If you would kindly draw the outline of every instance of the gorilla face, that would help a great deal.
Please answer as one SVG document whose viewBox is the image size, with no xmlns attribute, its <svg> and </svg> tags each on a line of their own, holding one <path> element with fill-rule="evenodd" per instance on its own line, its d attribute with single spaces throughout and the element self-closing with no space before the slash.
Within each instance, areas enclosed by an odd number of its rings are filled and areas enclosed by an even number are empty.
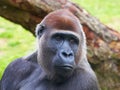
<svg viewBox="0 0 120 90">
<path fill-rule="evenodd" d="M 78 64 L 79 60 L 81 56 L 82 51 L 82 47 L 83 41 L 81 40 L 85 38 L 84 37 L 81 26 L 78 21 L 78 20 L 74 15 L 74 18 L 71 18 L 71 14 L 66 15 L 64 14 L 60 16 L 58 16 L 58 13 L 53 15 L 53 14 L 54 13 L 50 14 L 39 24 L 38 25 L 36 29 L 36 33 L 38 38 L 38 62 L 46 72 L 48 76 L 53 77 L 53 76 L 68 77 L 72 75 Z"/>
</svg>

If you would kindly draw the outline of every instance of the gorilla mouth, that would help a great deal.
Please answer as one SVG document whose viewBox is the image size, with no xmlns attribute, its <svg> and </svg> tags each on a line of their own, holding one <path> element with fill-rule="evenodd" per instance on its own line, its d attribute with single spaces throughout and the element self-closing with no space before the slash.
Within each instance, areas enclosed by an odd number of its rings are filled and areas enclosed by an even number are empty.
<svg viewBox="0 0 120 90">
<path fill-rule="evenodd" d="M 56 66 L 54 67 L 58 70 L 62 70 L 69 71 L 73 70 L 73 66 L 71 65 L 58 65 L 60 66 Z"/>
</svg>

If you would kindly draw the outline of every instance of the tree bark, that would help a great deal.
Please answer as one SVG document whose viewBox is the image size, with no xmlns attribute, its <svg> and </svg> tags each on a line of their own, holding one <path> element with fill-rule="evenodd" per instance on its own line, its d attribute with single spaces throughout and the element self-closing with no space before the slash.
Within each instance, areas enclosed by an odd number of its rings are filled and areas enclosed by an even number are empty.
<svg viewBox="0 0 120 90">
<path fill-rule="evenodd" d="M 67 8 L 76 16 L 77 16 L 83 26 L 87 39 L 88 53 L 88 59 L 91 64 L 93 69 L 95 70 L 99 80 L 101 88 L 107 90 L 119 90 L 120 88 L 120 33 L 108 27 L 103 24 L 84 9 L 69 1 L 65 0 L 2 0 L 0 3 L 0 16 L 4 17 L 13 22 L 17 23 L 21 25 L 32 33 L 34 34 L 34 32 L 36 24 L 40 22 L 46 15 L 52 11 L 63 8 Z"/>
</svg>

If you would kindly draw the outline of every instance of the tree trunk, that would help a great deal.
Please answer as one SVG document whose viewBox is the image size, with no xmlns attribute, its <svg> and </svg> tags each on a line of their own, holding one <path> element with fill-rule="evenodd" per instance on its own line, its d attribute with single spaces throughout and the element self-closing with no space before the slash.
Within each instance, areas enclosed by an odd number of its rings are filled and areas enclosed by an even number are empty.
<svg viewBox="0 0 120 90">
<path fill-rule="evenodd" d="M 74 15 L 78 17 L 80 21 L 83 26 L 85 33 L 86 33 L 88 50 L 88 59 L 93 68 L 96 72 L 97 75 L 102 89 L 107 90 L 119 90 L 120 88 L 120 33 L 117 32 L 101 23 L 101 22 L 94 17 L 90 15 L 87 11 L 73 3 L 69 1 L 65 0 L 2 0 L 0 3 L 0 16 L 1 16 L 21 25 L 25 28 L 29 30 L 30 32 L 34 34 L 34 32 L 36 24 L 40 22 L 49 12 L 62 8 L 68 8 Z"/>
</svg>

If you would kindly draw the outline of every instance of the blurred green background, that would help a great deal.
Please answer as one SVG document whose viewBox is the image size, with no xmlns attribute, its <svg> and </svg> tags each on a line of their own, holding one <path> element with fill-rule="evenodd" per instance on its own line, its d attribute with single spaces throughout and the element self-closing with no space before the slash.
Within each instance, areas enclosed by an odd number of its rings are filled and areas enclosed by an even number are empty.
<svg viewBox="0 0 120 90">
<path fill-rule="evenodd" d="M 4 71 L 4 70 L 9 63 L 13 60 L 22 56 L 24 56 L 35 50 L 36 46 L 36 41 L 32 34 L 20 26 L 0 17 L 0 79 L 2 75 Z M 100 20 L 103 23 L 116 30 L 120 31 L 120 1 L 118 0 L 72 0 L 72 1 L 77 3 L 82 7 L 84 8 L 94 16 Z"/>
</svg>

